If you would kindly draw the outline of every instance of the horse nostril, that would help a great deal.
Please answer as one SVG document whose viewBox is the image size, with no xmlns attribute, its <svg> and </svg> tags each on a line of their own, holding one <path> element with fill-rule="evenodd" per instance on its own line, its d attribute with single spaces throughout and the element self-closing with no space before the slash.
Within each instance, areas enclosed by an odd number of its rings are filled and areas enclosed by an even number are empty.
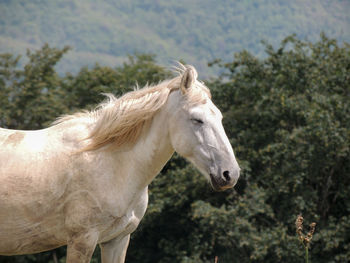
<svg viewBox="0 0 350 263">
<path fill-rule="evenodd" d="M 226 181 L 230 181 L 230 172 L 226 170 L 226 171 L 223 172 L 223 175 L 226 180 Z"/>
</svg>

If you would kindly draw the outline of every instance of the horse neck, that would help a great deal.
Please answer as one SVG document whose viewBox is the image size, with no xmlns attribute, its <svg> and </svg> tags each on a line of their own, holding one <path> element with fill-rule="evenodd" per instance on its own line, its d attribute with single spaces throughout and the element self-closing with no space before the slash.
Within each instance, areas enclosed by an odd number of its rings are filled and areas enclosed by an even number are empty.
<svg viewBox="0 0 350 263">
<path fill-rule="evenodd" d="M 133 173 L 128 175 L 136 178 L 132 179 L 138 184 L 138 187 L 143 188 L 150 184 L 151 182 L 164 166 L 171 157 L 174 151 L 170 141 L 169 131 L 167 127 L 167 114 L 164 108 L 159 110 L 149 122 L 143 128 L 142 134 L 133 148 L 129 153 L 126 163 L 127 162 L 132 172 Z"/>
</svg>

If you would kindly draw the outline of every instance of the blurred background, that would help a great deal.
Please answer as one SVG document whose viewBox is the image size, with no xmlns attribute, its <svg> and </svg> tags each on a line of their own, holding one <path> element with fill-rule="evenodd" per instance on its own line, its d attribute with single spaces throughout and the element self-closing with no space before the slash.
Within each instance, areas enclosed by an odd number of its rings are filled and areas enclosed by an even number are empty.
<svg viewBox="0 0 350 263">
<path fill-rule="evenodd" d="M 9 52 L 17 54 L 25 54 L 26 49 L 39 49 L 45 43 L 58 48 L 68 45 L 73 49 L 58 63 L 57 70 L 61 73 L 69 72 L 77 73 L 82 66 L 93 66 L 96 62 L 110 66 L 120 65 L 126 59 L 128 54 L 141 53 L 157 54 L 157 62 L 167 66 L 172 65 L 174 60 L 184 59 L 186 62 L 194 64 L 205 76 L 211 71 L 207 66 L 208 62 L 219 58 L 229 61 L 233 58 L 233 53 L 245 49 L 260 57 L 264 57 L 264 46 L 260 43 L 263 39 L 276 47 L 282 39 L 291 34 L 296 34 L 298 38 L 314 41 L 318 39 L 321 31 L 325 32 L 327 36 L 342 41 L 350 42 L 350 6 L 349 1 L 311 0 L 280 1 L 264 0 L 259 1 L 205 0 L 182 0 L 176 1 L 154 0 L 103 0 L 99 1 L 87 0 L 34 1 L 0 0 L 0 52 Z"/>
<path fill-rule="evenodd" d="M 234 189 L 218 193 L 214 192 L 200 173 L 176 154 L 150 186 L 149 207 L 143 220 L 131 239 L 126 262 L 192 263 L 271 262 L 305 262 L 305 253 L 296 233 L 295 220 L 301 213 L 304 218 L 304 235 L 308 232 L 310 222 L 316 222 L 316 229 L 309 248 L 310 258 L 315 262 L 348 262 L 350 258 L 350 48 L 350 0 L 268 1 L 198 0 L 178 1 L 152 0 L 82 0 L 38 1 L 0 0 L 0 127 L 17 129 L 38 129 L 47 127 L 60 115 L 92 108 L 103 99 L 102 93 L 110 92 L 118 96 L 133 89 L 136 84 L 157 83 L 174 75 L 169 69 L 177 61 L 193 64 L 199 72 L 199 77 L 211 90 L 214 101 L 224 114 L 224 125 L 242 170 L 241 178 Z M 39 254 L 11 257 L 0 256 L 0 263 L 65 262 L 65 247 Z M 100 262 L 98 246 L 91 262 Z"/>
</svg>

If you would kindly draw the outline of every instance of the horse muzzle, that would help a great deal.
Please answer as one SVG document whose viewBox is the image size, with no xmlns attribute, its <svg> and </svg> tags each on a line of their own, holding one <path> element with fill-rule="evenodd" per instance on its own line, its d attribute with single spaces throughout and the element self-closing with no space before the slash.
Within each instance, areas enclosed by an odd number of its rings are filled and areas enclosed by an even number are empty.
<svg viewBox="0 0 350 263">
<path fill-rule="evenodd" d="M 211 183 L 212 186 L 215 191 L 223 191 L 230 188 L 234 187 L 238 180 L 240 172 L 240 168 L 233 170 L 225 170 L 221 172 L 216 175 L 212 173 L 210 173 L 210 177 Z"/>
</svg>

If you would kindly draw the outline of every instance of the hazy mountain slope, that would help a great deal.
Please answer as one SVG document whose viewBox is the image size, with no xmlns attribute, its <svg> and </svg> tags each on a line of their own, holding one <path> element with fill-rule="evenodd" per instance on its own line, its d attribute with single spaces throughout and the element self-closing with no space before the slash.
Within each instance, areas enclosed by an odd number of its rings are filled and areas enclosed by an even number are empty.
<svg viewBox="0 0 350 263">
<path fill-rule="evenodd" d="M 156 0 L 103 0 L 97 1 L 89 0 L 33 1 L 17 0 L 0 0 L 0 52 L 9 52 L 24 53 L 26 48 L 38 48 L 46 42 L 53 46 L 71 45 L 74 49 L 65 58 L 60 66 L 60 71 L 76 72 L 83 65 L 91 65 L 97 62 L 111 66 L 121 63 L 127 54 L 138 52 L 150 52 L 156 54 L 161 63 L 168 65 L 174 60 L 183 59 L 188 62 L 198 65 L 203 72 L 207 73 L 206 63 L 216 58 L 231 58 L 233 53 L 246 48 L 255 54 L 263 54 L 263 48 L 259 41 L 264 39 L 274 44 L 289 34 L 295 33 L 301 38 L 317 39 L 321 31 L 341 41 L 350 41 L 350 1 L 309 0 L 311 1 L 281 1 L 263 0 L 259 1 L 199 0 L 180 0 L 176 1 Z"/>
</svg>

